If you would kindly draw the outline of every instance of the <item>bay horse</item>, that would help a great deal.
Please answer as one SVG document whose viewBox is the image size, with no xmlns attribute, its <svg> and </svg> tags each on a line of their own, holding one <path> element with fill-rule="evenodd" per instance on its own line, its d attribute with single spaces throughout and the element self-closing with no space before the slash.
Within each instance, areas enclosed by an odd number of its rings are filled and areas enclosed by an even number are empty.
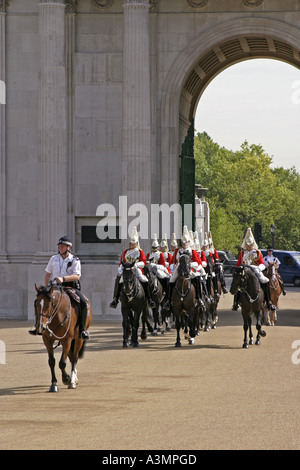
<svg viewBox="0 0 300 470">
<path fill-rule="evenodd" d="M 269 279 L 270 294 L 272 303 L 276 309 L 273 311 L 271 311 L 271 316 L 270 318 L 270 312 L 265 305 L 264 309 L 264 317 L 267 325 L 274 326 L 277 320 L 277 311 L 279 298 L 282 292 L 281 285 L 277 276 L 277 271 L 275 263 L 269 263 L 267 270 L 265 274 Z"/>
<path fill-rule="evenodd" d="M 65 291 L 62 287 L 56 286 L 50 283 L 47 287 L 42 286 L 38 287 L 34 285 L 37 293 L 34 304 L 37 324 L 37 334 L 41 335 L 48 353 L 48 362 L 51 372 L 51 384 L 49 392 L 58 392 L 57 381 L 55 373 L 54 342 L 58 340 L 62 347 L 62 354 L 59 363 L 62 375 L 62 381 L 64 385 L 68 385 L 68 389 L 75 389 L 78 382 L 76 366 L 79 358 L 82 358 L 86 341 L 79 337 L 79 331 L 78 312 L 79 304 L 75 303 Z M 86 330 L 90 326 L 92 317 L 91 306 L 87 298 L 87 311 Z M 66 369 L 67 358 L 69 358 L 71 365 L 71 376 L 67 374 Z"/>
<path fill-rule="evenodd" d="M 190 274 L 190 256 L 187 252 L 180 255 L 178 269 L 178 277 L 175 284 L 172 297 L 173 302 L 173 314 L 175 318 L 175 322 L 177 333 L 175 347 L 181 347 L 180 334 L 180 329 L 182 328 L 189 329 L 189 344 L 194 344 L 198 323 L 199 311 L 199 307 L 195 307 L 195 301 L 196 295 L 195 288 L 191 281 Z"/>
<path fill-rule="evenodd" d="M 254 314 L 256 318 L 256 323 L 257 335 L 255 344 L 259 346 L 261 337 L 266 337 L 266 332 L 262 328 L 263 305 L 264 301 L 264 294 L 260 284 L 260 282 L 251 266 L 245 265 L 234 268 L 233 277 L 230 292 L 233 296 L 240 290 L 240 298 L 239 302 L 242 309 L 244 336 L 243 348 L 248 348 L 248 339 L 247 334 L 249 329 L 249 344 L 253 345 L 252 320 L 251 315 Z"/>
<path fill-rule="evenodd" d="M 131 333 L 131 347 L 139 347 L 138 336 L 138 331 L 141 314 L 143 314 L 143 329 L 141 335 L 142 339 L 146 339 L 145 323 L 148 313 L 148 305 L 143 286 L 142 285 L 136 273 L 136 271 L 135 262 L 131 263 L 122 261 L 123 268 L 123 284 L 120 295 L 122 317 L 123 337 L 123 348 L 129 347 L 129 338 Z"/>
</svg>

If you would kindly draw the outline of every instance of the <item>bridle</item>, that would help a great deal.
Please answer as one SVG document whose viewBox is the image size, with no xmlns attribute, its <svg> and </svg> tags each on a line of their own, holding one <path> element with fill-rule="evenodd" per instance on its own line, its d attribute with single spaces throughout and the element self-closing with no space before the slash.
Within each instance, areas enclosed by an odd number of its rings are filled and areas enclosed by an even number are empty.
<svg viewBox="0 0 300 470">
<path fill-rule="evenodd" d="M 59 291 L 59 296 L 58 301 L 55 306 L 54 302 L 56 297 L 49 292 L 42 292 L 40 291 L 37 295 L 37 299 L 40 295 L 45 297 L 50 296 L 50 307 L 48 308 L 46 313 L 43 312 L 43 308 L 41 308 L 40 317 L 40 328 L 43 329 L 42 320 L 43 318 L 47 318 L 47 321 L 44 330 L 47 330 L 50 334 L 50 336 L 54 336 L 57 340 L 63 340 L 68 333 L 70 327 L 71 317 L 71 303 L 69 300 L 69 309 L 63 320 L 59 324 L 55 329 L 55 330 L 63 326 L 67 320 L 69 320 L 66 331 L 64 335 L 60 337 L 50 328 L 50 326 L 57 314 L 61 306 L 63 298 L 63 291 L 61 288 Z"/>
<path fill-rule="evenodd" d="M 238 290 L 242 293 L 244 293 L 246 296 L 250 304 L 251 304 L 257 301 L 259 298 L 261 290 L 261 287 L 259 281 L 258 282 L 258 289 L 257 296 L 254 298 L 251 297 L 247 290 L 247 276 L 245 272 L 245 266 L 241 266 L 240 274 L 241 280 L 240 284 L 237 289 Z M 249 267 L 251 270 L 251 266 L 250 265 L 246 267 Z"/>
</svg>

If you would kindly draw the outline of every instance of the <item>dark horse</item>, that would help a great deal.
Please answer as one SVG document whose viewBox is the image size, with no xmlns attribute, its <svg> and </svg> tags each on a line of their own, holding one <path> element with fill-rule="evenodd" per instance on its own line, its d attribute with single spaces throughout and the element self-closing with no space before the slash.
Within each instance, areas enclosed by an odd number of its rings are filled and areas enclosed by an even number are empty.
<svg viewBox="0 0 300 470">
<path fill-rule="evenodd" d="M 123 348 L 129 347 L 129 337 L 131 331 L 131 344 L 134 348 L 139 346 L 138 339 L 138 331 L 141 313 L 146 318 L 148 311 L 148 305 L 143 287 L 136 274 L 136 270 L 135 263 L 121 262 L 124 268 L 123 273 L 123 286 L 120 295 L 122 317 L 123 337 Z M 146 338 L 146 334 L 144 324 L 144 320 L 143 322 L 142 340 Z"/>
<path fill-rule="evenodd" d="M 257 335 L 255 344 L 260 345 L 260 338 L 266 336 L 266 332 L 261 329 L 262 323 L 263 312 L 264 294 L 260 284 L 260 282 L 251 266 L 238 266 L 234 269 L 232 282 L 230 292 L 233 296 L 240 290 L 240 302 L 242 310 L 244 334 L 243 348 L 248 348 L 247 332 L 249 328 L 249 344 L 253 345 L 253 336 L 251 326 L 252 324 L 251 315 L 254 314 L 256 318 L 256 323 Z"/>
<path fill-rule="evenodd" d="M 215 329 L 218 321 L 217 309 L 222 291 L 222 288 L 220 278 L 220 272 L 222 263 L 218 262 L 213 263 L 210 257 L 207 257 L 207 264 L 206 271 L 208 275 L 207 284 L 208 295 L 210 300 L 210 302 L 205 301 L 205 309 L 202 314 L 202 318 L 204 312 L 205 317 L 205 321 L 203 331 L 208 331 L 212 328 Z"/>
<path fill-rule="evenodd" d="M 78 359 L 83 356 L 85 341 L 79 337 L 79 329 L 78 314 L 79 304 L 72 300 L 62 287 L 54 287 L 51 283 L 48 287 L 41 286 L 39 287 L 35 286 L 37 293 L 36 299 L 34 304 L 36 317 L 38 334 L 42 334 L 43 341 L 48 351 L 48 363 L 51 370 L 51 384 L 49 392 L 58 392 L 57 382 L 55 370 L 54 345 L 55 341 L 59 341 L 62 347 L 62 354 L 59 363 L 59 367 L 62 373 L 62 378 L 63 384 L 68 385 L 68 388 L 75 388 L 78 382 L 76 366 Z M 86 329 L 90 327 L 92 316 L 90 303 L 87 299 L 87 312 Z M 66 363 L 68 356 L 71 363 L 71 377 L 66 372 Z"/>
<path fill-rule="evenodd" d="M 196 335 L 196 329 L 198 325 L 199 307 L 195 307 L 195 301 L 196 295 L 195 288 L 191 281 L 190 274 L 190 258 L 189 254 L 182 253 L 180 256 L 178 268 L 178 278 L 177 278 L 173 293 L 173 314 L 175 318 L 177 333 L 175 347 L 181 347 L 180 334 L 180 329 L 188 326 L 189 330 L 189 344 L 194 344 L 194 340 Z"/>
<path fill-rule="evenodd" d="M 165 299 L 166 293 L 164 293 L 163 287 L 157 276 L 157 266 L 152 266 L 148 262 L 144 268 L 144 272 L 148 280 L 150 287 L 151 291 L 152 299 L 155 303 L 155 308 L 152 308 L 153 316 L 153 330 L 152 335 L 156 336 L 160 328 L 160 307 L 161 309 L 161 322 L 166 324 L 166 328 L 162 327 L 162 334 L 166 331 L 167 327 L 167 318 L 170 314 L 163 308 L 163 304 Z"/>
</svg>

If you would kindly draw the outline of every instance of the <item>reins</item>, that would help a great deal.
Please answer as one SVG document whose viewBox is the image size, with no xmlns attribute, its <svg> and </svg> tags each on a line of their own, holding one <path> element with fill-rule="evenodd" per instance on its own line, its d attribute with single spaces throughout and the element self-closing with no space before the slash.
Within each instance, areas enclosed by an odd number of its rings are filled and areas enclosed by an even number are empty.
<svg viewBox="0 0 300 470">
<path fill-rule="evenodd" d="M 239 289 L 241 293 L 245 293 L 248 298 L 249 303 L 251 303 L 251 304 L 257 301 L 260 295 L 261 289 L 259 281 L 258 284 L 258 289 L 257 296 L 253 299 L 250 295 L 246 289 L 247 286 L 247 280 L 245 272 L 243 275 L 243 280 L 245 280 L 246 282 L 244 287 Z M 244 269 L 243 267 L 243 271 L 244 273 Z M 250 266 L 249 266 L 250 268 L 252 267 Z"/>
<path fill-rule="evenodd" d="M 52 322 L 57 314 L 60 308 L 62 302 L 63 296 L 63 292 L 64 291 L 60 290 L 60 296 L 58 302 L 56 306 L 54 306 L 53 298 L 51 295 L 51 302 L 53 309 L 50 317 L 46 324 L 45 329 L 49 331 L 50 335 L 50 336 L 54 336 L 57 340 L 61 340 L 65 338 L 69 331 L 71 322 L 71 302 L 68 298 L 69 302 L 69 309 L 61 323 L 55 328 L 57 329 L 63 326 L 67 319 L 69 319 L 69 323 L 68 323 L 66 331 L 64 335 L 60 337 L 55 334 L 54 332 L 49 326 Z"/>
</svg>

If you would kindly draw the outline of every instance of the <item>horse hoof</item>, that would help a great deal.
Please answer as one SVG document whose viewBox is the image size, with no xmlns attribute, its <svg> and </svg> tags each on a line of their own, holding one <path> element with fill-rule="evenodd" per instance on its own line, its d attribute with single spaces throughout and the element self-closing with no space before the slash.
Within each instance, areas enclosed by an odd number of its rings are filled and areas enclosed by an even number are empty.
<svg viewBox="0 0 300 470">
<path fill-rule="evenodd" d="M 195 342 L 194 338 L 190 338 L 188 344 L 192 345 L 196 343 Z"/>
<path fill-rule="evenodd" d="M 260 333 L 261 336 L 264 337 L 266 336 L 266 332 L 263 330 L 261 330 Z"/>
<path fill-rule="evenodd" d="M 141 335 L 141 339 L 144 340 L 148 339 L 147 338 L 147 335 Z"/>
<path fill-rule="evenodd" d="M 71 383 L 68 385 L 68 389 L 76 389 L 76 384 L 75 383 Z"/>
<path fill-rule="evenodd" d="M 129 346 L 128 342 L 123 342 L 123 348 L 128 348 Z"/>
<path fill-rule="evenodd" d="M 255 345 L 260 345 L 262 343 L 258 340 L 256 340 Z"/>
<path fill-rule="evenodd" d="M 50 389 L 49 387 L 49 391 L 50 393 L 54 393 L 58 392 L 58 388 L 56 384 L 51 384 Z"/>
<path fill-rule="evenodd" d="M 62 378 L 62 381 L 64 385 L 69 385 L 71 381 L 71 377 L 69 376 L 65 376 L 67 377 Z"/>
<path fill-rule="evenodd" d="M 248 347 L 248 344 L 247 343 L 243 343 L 243 346 L 241 346 L 245 349 L 249 348 Z"/>
<path fill-rule="evenodd" d="M 175 347 L 181 347 L 181 343 L 180 342 L 176 342 L 175 345 Z"/>
<path fill-rule="evenodd" d="M 134 342 L 133 344 L 132 342 L 132 347 L 135 348 L 139 347 L 139 343 L 138 342 Z"/>
<path fill-rule="evenodd" d="M 249 345 L 253 345 L 254 343 L 253 339 L 249 340 Z"/>
</svg>

